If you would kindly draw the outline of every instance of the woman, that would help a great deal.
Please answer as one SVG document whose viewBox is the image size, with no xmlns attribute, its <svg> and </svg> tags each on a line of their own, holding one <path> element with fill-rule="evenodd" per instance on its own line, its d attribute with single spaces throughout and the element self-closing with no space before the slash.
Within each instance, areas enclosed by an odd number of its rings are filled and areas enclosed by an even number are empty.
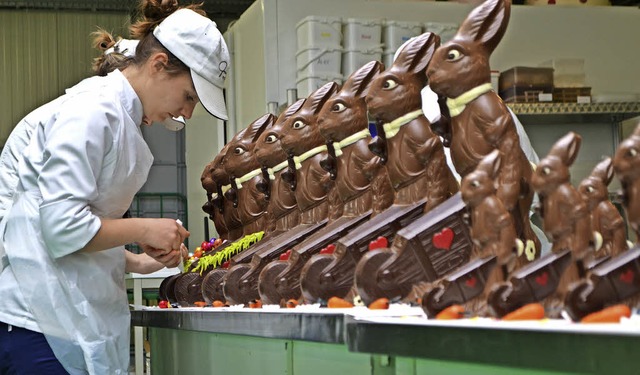
<svg viewBox="0 0 640 375">
<path fill-rule="evenodd" d="M 62 97 L 33 112 L 38 124 L 18 166 L 18 182 L 13 204 L 6 214 L 3 241 L 7 262 L 0 274 L 0 330 L 10 332 L 17 326 L 21 334 L 43 335 L 58 362 L 49 361 L 40 367 L 41 359 L 27 353 L 19 359 L 14 351 L 8 356 L 5 351 L 11 338 L 1 340 L 0 373 L 26 373 L 118 374 L 127 372 L 129 357 L 129 314 L 124 283 L 125 258 L 122 245 L 135 242 L 141 244 L 145 253 L 159 261 L 180 253 L 180 246 L 189 233 L 173 219 L 121 219 L 135 194 L 146 180 L 153 159 L 138 127 L 178 116 L 189 118 L 198 100 L 216 117 L 227 119 L 222 90 L 229 58 L 226 46 L 214 23 L 200 14 L 197 8 L 180 9 L 172 2 L 157 3 L 149 1 L 142 4 L 144 19 L 132 26 L 133 36 L 141 41 L 131 64 L 106 76 L 83 81 Z"/>
</svg>

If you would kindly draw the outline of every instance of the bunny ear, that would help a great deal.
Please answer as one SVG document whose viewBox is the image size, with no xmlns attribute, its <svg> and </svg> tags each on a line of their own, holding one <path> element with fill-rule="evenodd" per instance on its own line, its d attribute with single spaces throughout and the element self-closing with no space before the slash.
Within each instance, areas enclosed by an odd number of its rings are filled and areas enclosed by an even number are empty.
<svg viewBox="0 0 640 375">
<path fill-rule="evenodd" d="M 308 97 L 307 106 L 313 113 L 313 114 L 317 114 L 321 109 L 324 104 L 338 89 L 338 84 L 334 82 L 329 82 L 324 85 L 314 92 Z"/>
<path fill-rule="evenodd" d="M 267 113 L 256 120 L 247 128 L 247 132 L 244 134 L 243 138 L 251 139 L 251 142 L 254 143 L 264 130 L 273 125 L 275 120 L 275 116 L 271 113 Z"/>
<path fill-rule="evenodd" d="M 288 118 L 295 113 L 299 111 L 299 110 L 305 102 L 307 98 L 303 98 L 298 100 L 291 105 L 282 112 L 277 119 L 276 122 L 281 123 L 285 121 Z"/>
<path fill-rule="evenodd" d="M 612 159 L 609 157 L 607 157 L 604 159 L 595 166 L 591 174 L 593 176 L 603 181 L 606 186 L 608 186 L 612 180 L 614 175 Z"/>
<path fill-rule="evenodd" d="M 487 154 L 478 164 L 476 169 L 484 172 L 495 180 L 499 173 L 501 165 L 501 155 L 499 149 L 494 149 L 491 153 Z"/>
<path fill-rule="evenodd" d="M 381 72 L 384 68 L 383 64 L 378 61 L 371 61 L 360 68 L 350 75 L 342 87 L 341 91 L 351 93 L 353 97 L 362 97 L 366 95 L 365 91 L 375 76 Z"/>
<path fill-rule="evenodd" d="M 430 32 L 427 32 L 412 39 L 407 43 L 398 55 L 393 65 L 401 67 L 405 72 L 419 73 L 423 72 L 427 67 L 435 51 L 440 44 L 440 37 L 437 35 Z"/>
<path fill-rule="evenodd" d="M 639 136 L 640 138 L 640 121 L 639 121 L 634 130 L 633 135 L 635 136 Z"/>
<path fill-rule="evenodd" d="M 506 30 L 510 15 L 510 0 L 487 0 L 479 6 L 472 10 L 460 27 L 456 35 L 466 39 L 470 39 L 476 42 L 480 42 L 488 53 L 491 54 L 502 38 Z"/>
<path fill-rule="evenodd" d="M 554 144 L 548 154 L 558 157 L 562 161 L 565 166 L 571 166 L 577 157 L 578 153 L 581 143 L 581 136 L 573 132 L 569 132 Z"/>
</svg>

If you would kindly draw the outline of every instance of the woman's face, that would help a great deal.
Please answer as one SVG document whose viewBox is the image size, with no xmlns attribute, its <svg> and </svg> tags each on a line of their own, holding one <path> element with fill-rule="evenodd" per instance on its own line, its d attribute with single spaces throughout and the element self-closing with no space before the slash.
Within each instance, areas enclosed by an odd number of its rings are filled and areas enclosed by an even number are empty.
<svg viewBox="0 0 640 375">
<path fill-rule="evenodd" d="M 143 123 L 149 125 L 155 122 L 161 122 L 171 117 L 183 116 L 185 119 L 189 119 L 192 115 L 195 105 L 200 101 L 193 85 L 190 73 L 186 72 L 175 75 L 169 75 L 164 71 L 160 71 L 156 74 L 152 74 L 149 78 L 145 87 L 145 94 L 141 95 L 144 111 Z"/>
</svg>

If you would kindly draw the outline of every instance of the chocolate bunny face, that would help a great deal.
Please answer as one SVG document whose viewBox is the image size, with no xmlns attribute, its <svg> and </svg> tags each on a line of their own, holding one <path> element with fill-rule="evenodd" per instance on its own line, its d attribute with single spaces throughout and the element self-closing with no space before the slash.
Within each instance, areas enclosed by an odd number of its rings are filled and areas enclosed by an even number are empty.
<svg viewBox="0 0 640 375">
<path fill-rule="evenodd" d="M 613 160 L 614 169 L 618 178 L 623 181 L 629 180 L 630 181 L 640 177 L 640 124 L 639 122 L 632 135 L 624 140 L 618 147 Z"/>
<path fill-rule="evenodd" d="M 366 129 L 368 125 L 367 114 L 367 107 L 365 101 L 368 86 L 372 81 L 383 69 L 383 65 L 377 61 L 371 61 L 353 73 L 345 82 L 341 89 L 330 98 L 323 106 L 318 116 L 318 124 L 320 132 L 325 139 L 330 142 L 340 141 L 361 130 Z"/>
<path fill-rule="evenodd" d="M 581 137 L 575 133 L 570 132 L 554 144 L 546 157 L 541 160 L 536 169 L 532 178 L 531 183 L 533 189 L 542 194 L 547 194 L 554 191 L 562 184 L 570 184 L 570 167 L 574 162 L 577 157 L 581 142 Z"/>
<path fill-rule="evenodd" d="M 484 158 L 483 158 L 474 171 L 470 173 L 461 180 L 461 189 L 462 199 L 472 208 L 478 206 L 485 198 L 496 194 L 497 189 L 496 184 L 497 177 L 499 173 L 501 161 L 499 150 L 495 150 Z"/>
<path fill-rule="evenodd" d="M 608 186 L 613 178 L 613 173 L 612 158 L 607 157 L 595 166 L 591 174 L 580 183 L 578 190 L 590 211 L 594 210 L 599 203 L 608 200 Z"/>
<path fill-rule="evenodd" d="M 421 108 L 421 97 L 420 92 L 426 84 L 425 71 L 429 62 L 440 42 L 440 38 L 435 34 L 427 32 L 411 40 L 402 50 L 392 65 L 378 75 L 374 81 L 370 84 L 366 99 L 369 114 L 377 120 L 384 122 L 390 122 L 410 112 Z"/>
<path fill-rule="evenodd" d="M 454 38 L 438 48 L 430 62 L 427 72 L 430 87 L 437 93 L 450 98 L 456 98 L 473 88 L 490 82 L 490 74 L 489 57 L 502 38 L 506 30 L 510 14 L 510 2 L 506 0 L 487 0 L 471 12 L 462 24 Z"/>
<path fill-rule="evenodd" d="M 306 99 L 299 99 L 280 114 L 273 125 L 264 131 L 258 138 L 255 143 L 254 150 L 254 155 L 262 167 L 271 168 L 287 159 L 287 155 L 281 145 L 280 139 L 282 135 L 283 126 L 286 121 L 292 114 L 297 112 L 304 103 Z"/>
<path fill-rule="evenodd" d="M 223 186 L 229 184 L 229 176 L 224 166 L 224 158 L 229 149 L 229 143 L 227 143 L 221 150 L 219 154 L 215 157 L 210 166 L 210 176 L 217 186 L 219 190 Z"/>
<path fill-rule="evenodd" d="M 258 162 L 254 155 L 254 148 L 256 140 L 265 130 L 273 125 L 275 121 L 275 116 L 269 113 L 255 120 L 245 129 L 236 134 L 233 139 L 229 142 L 229 147 L 224 157 L 223 163 L 226 170 L 229 175 L 238 178 L 260 167 Z"/>
<path fill-rule="evenodd" d="M 321 135 L 317 123 L 318 115 L 323 105 L 338 89 L 338 84 L 334 82 L 329 82 L 317 90 L 312 93 L 298 111 L 284 122 L 281 141 L 283 148 L 288 155 L 299 155 L 313 148 L 325 144 L 324 139 Z"/>
</svg>

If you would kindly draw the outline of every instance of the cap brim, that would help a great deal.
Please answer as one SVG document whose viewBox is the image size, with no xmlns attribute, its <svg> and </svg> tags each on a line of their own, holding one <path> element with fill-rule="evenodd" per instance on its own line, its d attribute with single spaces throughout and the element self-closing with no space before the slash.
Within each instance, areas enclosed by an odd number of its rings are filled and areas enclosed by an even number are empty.
<svg viewBox="0 0 640 375">
<path fill-rule="evenodd" d="M 173 118 L 171 116 L 162 122 L 166 129 L 173 131 L 178 131 L 184 128 L 186 121 L 185 123 L 184 117 L 181 116 Z"/>
<path fill-rule="evenodd" d="M 211 83 L 201 76 L 192 70 L 191 69 L 191 74 L 195 90 L 204 108 L 212 115 L 222 120 L 228 120 L 227 112 L 222 89 Z"/>
</svg>

